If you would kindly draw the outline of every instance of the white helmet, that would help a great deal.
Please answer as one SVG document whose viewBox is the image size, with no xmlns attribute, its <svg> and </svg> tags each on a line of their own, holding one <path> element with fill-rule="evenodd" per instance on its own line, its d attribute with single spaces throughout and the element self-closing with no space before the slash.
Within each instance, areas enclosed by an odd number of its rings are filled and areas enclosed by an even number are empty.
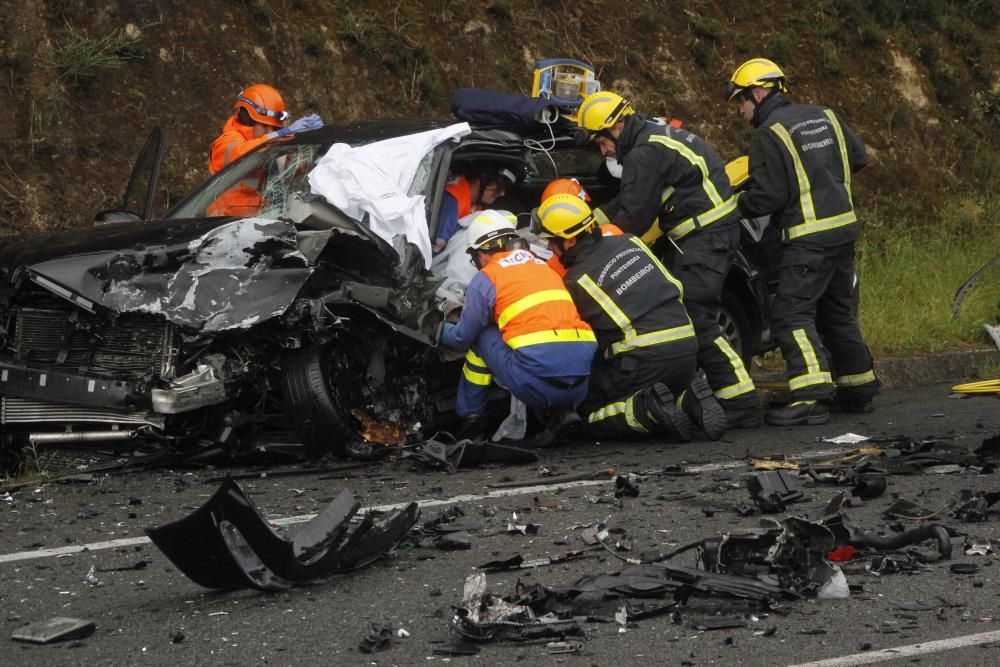
<svg viewBox="0 0 1000 667">
<path fill-rule="evenodd" d="M 516 226 L 516 218 L 510 214 L 504 214 L 494 210 L 485 210 L 478 214 L 470 223 L 467 230 L 467 251 L 482 249 L 489 245 L 493 240 L 509 237 L 517 237 Z"/>
</svg>

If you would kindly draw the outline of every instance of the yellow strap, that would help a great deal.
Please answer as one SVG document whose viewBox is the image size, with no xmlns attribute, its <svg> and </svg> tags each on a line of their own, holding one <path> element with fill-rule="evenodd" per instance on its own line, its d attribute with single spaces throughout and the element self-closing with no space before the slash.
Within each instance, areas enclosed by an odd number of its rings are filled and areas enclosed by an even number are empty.
<svg viewBox="0 0 1000 667">
<path fill-rule="evenodd" d="M 544 290 L 531 294 L 520 299 L 505 308 L 500 314 L 497 321 L 498 326 L 502 329 L 513 319 L 525 311 L 531 308 L 544 303 L 559 301 L 567 301 L 572 302 L 572 296 L 564 289 L 555 289 L 551 290 Z"/>
<path fill-rule="evenodd" d="M 561 330 L 548 330 L 525 334 L 511 338 L 506 344 L 513 349 L 518 349 L 522 347 L 544 343 L 565 342 L 596 342 L 596 338 L 592 330 L 572 329 L 563 329 Z"/>
<path fill-rule="evenodd" d="M 653 346 L 664 343 L 694 337 L 695 333 L 693 326 L 689 324 L 630 337 L 611 345 L 611 352 L 615 355 L 638 348 Z"/>
<path fill-rule="evenodd" d="M 794 338 L 800 349 L 806 364 L 807 373 L 789 379 L 789 390 L 793 391 L 818 384 L 832 383 L 831 373 L 822 371 L 814 350 L 804 329 L 795 329 L 793 333 Z"/>
<path fill-rule="evenodd" d="M 844 170 L 844 184 L 852 210 L 853 210 L 853 198 L 851 190 L 851 173 L 846 142 L 844 137 L 842 128 L 834 113 L 827 108 L 824 112 L 831 124 L 837 137 L 839 148 Z"/>
<path fill-rule="evenodd" d="M 855 212 L 853 210 L 846 213 L 823 219 L 810 223 L 804 223 L 788 228 L 787 233 L 789 239 L 795 239 L 806 235 L 829 230 L 848 225 L 854 223 L 857 219 Z"/>
<path fill-rule="evenodd" d="M 466 353 L 466 361 L 472 364 L 480 366 L 485 368 L 488 367 L 484 359 L 479 356 L 471 349 Z"/>
</svg>

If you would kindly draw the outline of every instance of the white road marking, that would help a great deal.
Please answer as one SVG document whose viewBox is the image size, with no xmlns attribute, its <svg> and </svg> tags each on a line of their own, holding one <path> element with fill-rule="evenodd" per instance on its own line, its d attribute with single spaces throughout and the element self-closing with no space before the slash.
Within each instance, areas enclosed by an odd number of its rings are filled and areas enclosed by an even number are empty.
<svg viewBox="0 0 1000 667">
<path fill-rule="evenodd" d="M 868 664 L 909 657 L 974 646 L 991 642 L 1000 641 L 1000 631 L 994 631 L 970 635 L 960 636 L 939 640 L 889 648 L 794 665 L 793 667 L 847 667 L 855 665 Z"/>
<path fill-rule="evenodd" d="M 440 499 L 426 499 L 417 501 L 420 507 L 432 507 L 532 494 L 551 492 L 558 490 L 602 485 L 611 483 L 612 478 L 606 479 L 587 480 L 549 484 L 542 483 L 533 486 L 503 489 L 495 489 L 482 494 L 466 494 Z M 65 547 L 42 549 L 6 554 L 0 554 L 0 564 L 11 562 L 84 553 L 100 550 L 146 544 L 150 542 L 149 537 L 133 537 Z M 711 472 L 748 466 L 746 461 L 740 460 L 690 466 L 686 468 L 687 472 L 696 473 Z M 271 524 L 279 526 L 306 523 L 317 515 L 315 513 L 268 520 Z M 822 458 L 843 454 L 844 449 L 804 452 L 798 458 L 803 459 Z M 408 502 L 366 507 L 360 511 L 388 511 L 406 506 Z"/>
</svg>

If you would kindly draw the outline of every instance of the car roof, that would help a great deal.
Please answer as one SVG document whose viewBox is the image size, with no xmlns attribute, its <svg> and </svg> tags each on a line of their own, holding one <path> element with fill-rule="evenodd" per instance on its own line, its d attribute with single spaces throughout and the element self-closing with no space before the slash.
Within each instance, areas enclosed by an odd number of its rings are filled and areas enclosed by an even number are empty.
<svg viewBox="0 0 1000 667">
<path fill-rule="evenodd" d="M 445 128 L 462 121 L 445 119 L 432 120 L 428 119 L 393 119 L 389 120 L 370 120 L 331 124 L 327 125 L 320 129 L 299 135 L 303 142 L 311 143 L 316 141 L 359 145 L 389 138 Z M 551 135 L 545 125 L 538 123 L 531 125 L 491 124 L 469 123 L 474 135 L 479 135 L 494 141 L 508 141 L 520 143 L 525 138 L 551 139 Z M 570 137 L 573 133 L 573 126 L 566 123 L 561 123 L 550 126 L 555 137 Z"/>
</svg>

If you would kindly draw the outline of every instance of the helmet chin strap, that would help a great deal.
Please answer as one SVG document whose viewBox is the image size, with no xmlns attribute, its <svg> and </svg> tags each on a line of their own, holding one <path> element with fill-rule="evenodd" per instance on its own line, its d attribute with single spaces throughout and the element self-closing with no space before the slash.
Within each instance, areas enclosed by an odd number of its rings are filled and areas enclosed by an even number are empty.
<svg viewBox="0 0 1000 667">
<path fill-rule="evenodd" d="M 752 123 L 753 127 L 758 127 L 760 124 L 759 114 L 760 108 L 770 97 L 780 91 L 776 84 L 769 91 L 759 102 L 753 94 L 752 88 L 747 90 L 745 98 L 750 100 L 754 108 L 752 119 Z"/>
</svg>

